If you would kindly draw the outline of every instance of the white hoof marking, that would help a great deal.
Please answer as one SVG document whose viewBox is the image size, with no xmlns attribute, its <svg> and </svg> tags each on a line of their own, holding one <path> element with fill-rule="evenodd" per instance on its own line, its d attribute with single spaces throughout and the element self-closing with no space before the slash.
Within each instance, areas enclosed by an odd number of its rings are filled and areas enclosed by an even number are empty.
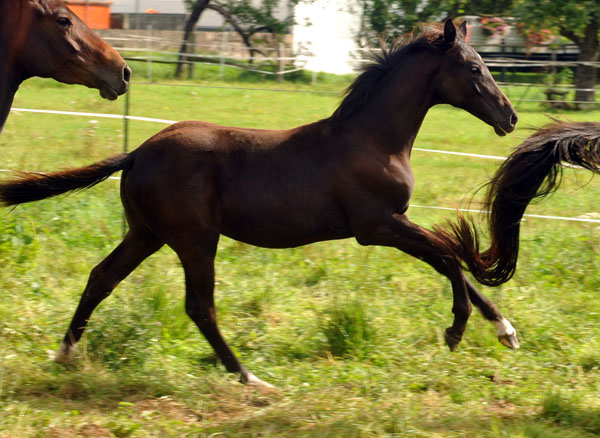
<svg viewBox="0 0 600 438">
<path fill-rule="evenodd" d="M 509 321 L 505 318 L 504 318 L 500 321 L 493 321 L 493 323 L 497 329 L 497 333 L 498 337 L 515 335 L 516 331 Z"/>
<path fill-rule="evenodd" d="M 266 392 L 276 391 L 275 386 L 260 379 L 250 372 L 248 372 L 246 378 L 246 384 L 255 388 L 261 391 L 268 391 Z"/>
</svg>

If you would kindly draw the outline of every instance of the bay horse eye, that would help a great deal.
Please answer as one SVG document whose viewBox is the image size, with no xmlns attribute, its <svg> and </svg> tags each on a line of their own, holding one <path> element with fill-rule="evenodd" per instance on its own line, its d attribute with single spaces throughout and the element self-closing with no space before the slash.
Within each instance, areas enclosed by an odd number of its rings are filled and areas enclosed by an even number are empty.
<svg viewBox="0 0 600 438">
<path fill-rule="evenodd" d="M 470 71 L 473 75 L 477 75 L 481 73 L 481 71 L 479 67 L 474 65 L 470 67 Z"/>
<path fill-rule="evenodd" d="M 72 23 L 70 19 L 66 17 L 59 17 L 56 22 L 62 27 L 68 27 L 72 25 Z"/>
</svg>

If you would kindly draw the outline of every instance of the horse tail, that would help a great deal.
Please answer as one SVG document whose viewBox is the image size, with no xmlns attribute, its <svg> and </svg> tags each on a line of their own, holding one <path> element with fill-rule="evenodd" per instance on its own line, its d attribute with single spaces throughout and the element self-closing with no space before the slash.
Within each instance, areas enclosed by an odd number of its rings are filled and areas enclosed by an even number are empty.
<svg viewBox="0 0 600 438">
<path fill-rule="evenodd" d="M 586 122 L 582 123 L 556 123 L 539 130 L 520 144 L 499 168 L 489 184 L 486 199 L 489 215 L 488 219 L 491 243 L 489 248 L 481 252 L 479 233 L 473 222 L 459 215 L 457 223 L 451 224 L 449 231 L 437 226 L 435 233 L 448 250 L 463 261 L 476 279 L 484 285 L 495 286 L 502 284 L 511 279 L 515 272 L 518 257 L 520 222 L 529 203 L 536 198 L 540 200 L 556 190 L 560 185 L 563 169 L 560 162 L 590 170 L 596 174 L 600 173 L 600 123 Z"/>
<path fill-rule="evenodd" d="M 23 172 L 19 171 L 14 179 L 0 182 L 0 206 L 10 206 L 40 200 L 73 191 L 87 189 L 103 181 L 117 171 L 129 169 L 134 162 L 134 153 L 118 155 L 82 168 L 69 169 L 53 173 Z"/>
</svg>

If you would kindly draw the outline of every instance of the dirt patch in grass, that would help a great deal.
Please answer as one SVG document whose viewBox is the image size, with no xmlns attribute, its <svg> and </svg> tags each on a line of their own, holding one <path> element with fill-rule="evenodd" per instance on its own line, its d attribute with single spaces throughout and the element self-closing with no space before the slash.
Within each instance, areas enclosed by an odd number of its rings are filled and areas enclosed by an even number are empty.
<svg viewBox="0 0 600 438">
<path fill-rule="evenodd" d="M 94 423 L 89 423 L 76 428 L 55 427 L 49 430 L 47 436 L 51 438 L 112 438 L 113 436 L 110 431 L 110 430 Z"/>
<path fill-rule="evenodd" d="M 134 412 L 142 418 L 162 418 L 179 422 L 187 425 L 198 424 L 208 421 L 212 424 L 225 423 L 251 415 L 264 408 L 271 405 L 275 400 L 274 396 L 269 397 L 261 394 L 251 388 L 235 385 L 235 389 L 221 388 L 217 392 L 204 395 L 200 404 L 196 407 L 191 407 L 182 402 L 167 396 L 139 401 L 134 404 Z"/>
<path fill-rule="evenodd" d="M 141 401 L 135 404 L 135 412 L 142 417 L 146 418 L 151 417 L 161 416 L 169 419 L 178 421 L 184 424 L 192 424 L 199 421 L 199 415 L 194 411 L 182 403 L 165 396 L 157 399 L 149 399 Z"/>
</svg>

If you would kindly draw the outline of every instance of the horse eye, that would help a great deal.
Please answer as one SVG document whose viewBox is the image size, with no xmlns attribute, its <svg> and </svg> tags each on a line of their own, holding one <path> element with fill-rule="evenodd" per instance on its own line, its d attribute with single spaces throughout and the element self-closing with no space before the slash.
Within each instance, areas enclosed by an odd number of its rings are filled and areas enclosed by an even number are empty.
<svg viewBox="0 0 600 438">
<path fill-rule="evenodd" d="M 474 65 L 470 67 L 470 71 L 473 75 L 477 75 L 481 73 L 481 71 L 479 67 Z"/>
<path fill-rule="evenodd" d="M 61 26 L 64 27 L 68 27 L 72 25 L 72 23 L 70 19 L 66 17 L 59 17 L 56 22 Z"/>
</svg>

